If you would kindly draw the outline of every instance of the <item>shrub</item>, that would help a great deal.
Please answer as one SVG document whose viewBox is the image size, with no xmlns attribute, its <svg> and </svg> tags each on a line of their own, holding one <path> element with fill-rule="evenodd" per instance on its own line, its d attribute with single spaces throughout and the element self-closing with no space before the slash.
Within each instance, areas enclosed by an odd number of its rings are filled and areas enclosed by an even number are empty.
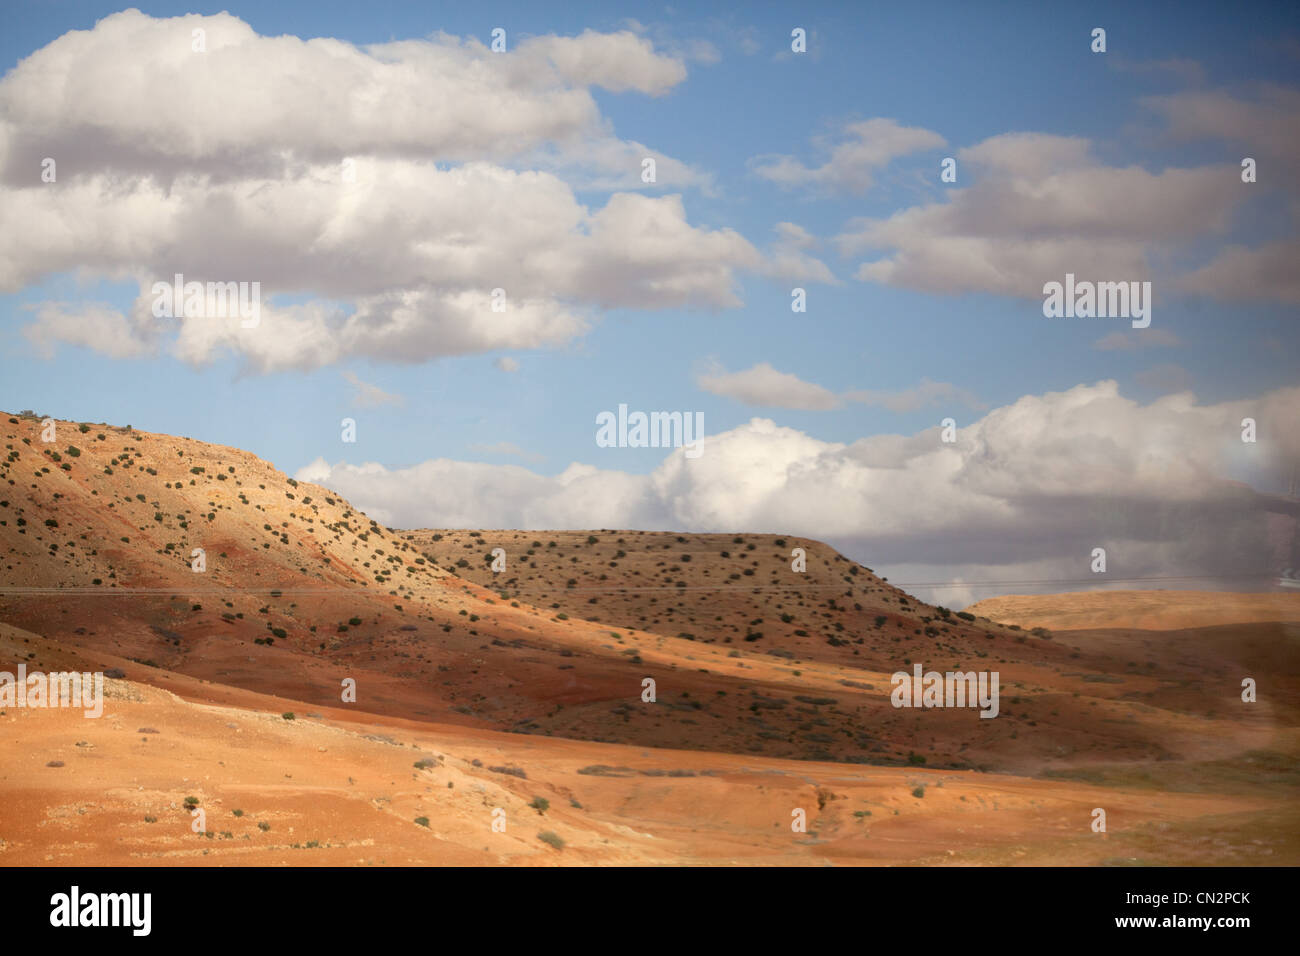
<svg viewBox="0 0 1300 956">
<path fill-rule="evenodd" d="M 965 620 L 970 621 L 975 621 L 975 615 L 969 612 L 964 611 L 956 612 L 956 616 Z"/>
<path fill-rule="evenodd" d="M 565 841 L 555 833 L 550 831 L 546 831 L 538 834 L 538 839 L 552 846 L 558 850 L 562 850 L 565 845 Z"/>
<path fill-rule="evenodd" d="M 266 832 L 270 830 L 271 828 L 270 824 L 264 821 L 260 821 L 257 825 L 260 831 Z"/>
<path fill-rule="evenodd" d="M 923 798 L 924 796 L 925 790 L 924 786 L 918 786 L 912 790 L 912 795 L 917 798 Z"/>
<path fill-rule="evenodd" d="M 527 805 L 537 810 L 539 814 L 544 814 L 549 808 L 549 801 L 543 797 L 536 797 Z"/>
<path fill-rule="evenodd" d="M 281 715 L 284 720 L 294 720 L 295 716 L 293 712 L 286 712 Z"/>
<path fill-rule="evenodd" d="M 418 825 L 428 828 L 430 824 L 428 818 L 424 816 L 419 817 L 415 818 L 414 822 Z"/>
</svg>

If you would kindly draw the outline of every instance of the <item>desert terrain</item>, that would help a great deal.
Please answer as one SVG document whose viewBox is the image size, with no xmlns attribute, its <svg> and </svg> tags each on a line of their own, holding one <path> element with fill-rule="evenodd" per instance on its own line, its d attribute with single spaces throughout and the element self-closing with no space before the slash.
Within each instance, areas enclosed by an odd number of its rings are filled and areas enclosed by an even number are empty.
<svg viewBox="0 0 1300 956">
<path fill-rule="evenodd" d="M 329 489 L 293 480 L 246 451 L 116 426 L 58 421 L 50 443 L 37 419 L 0 413 L 0 669 L 106 671 L 104 717 L 89 720 L 78 710 L 7 707 L 0 715 L 0 865 L 390 865 L 1293 864 L 1300 860 L 1298 596 L 1112 592 L 991 599 L 961 611 L 927 605 L 820 542 L 772 534 L 384 528 Z M 889 675 L 918 663 L 928 670 L 997 670 L 1002 696 L 996 720 L 969 709 L 895 709 Z M 1257 701 L 1242 701 L 1243 678 L 1258 683 Z M 1106 810 L 1106 832 L 1092 830 L 1094 809 Z M 192 832 L 193 809 L 203 809 L 205 833 Z"/>
</svg>

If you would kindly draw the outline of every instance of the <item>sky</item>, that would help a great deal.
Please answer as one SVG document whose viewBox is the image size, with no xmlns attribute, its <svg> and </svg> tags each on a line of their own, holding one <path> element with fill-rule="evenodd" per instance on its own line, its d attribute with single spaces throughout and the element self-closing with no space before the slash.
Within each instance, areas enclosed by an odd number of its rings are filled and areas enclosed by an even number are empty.
<svg viewBox="0 0 1300 956">
<path fill-rule="evenodd" d="M 774 532 L 828 541 L 875 570 L 952 606 L 995 593 L 1125 586 L 1224 587 L 1278 563 L 1277 521 L 1262 515 L 1251 493 L 1284 494 L 1300 455 L 1300 14 L 1294 4 L 635 4 L 223 4 L 218 7 L 44 2 L 0 5 L 0 407 L 171 433 L 251 450 L 297 478 L 323 483 L 395 527 L 614 528 Z M 1044 286 L 1070 274 L 1089 282 L 1150 283 L 1150 317 L 1047 317 Z M 703 450 L 599 445 L 596 416 L 620 408 L 703 416 Z M 258 324 L 245 329 L 238 314 L 157 315 L 155 285 L 180 273 L 189 281 L 259 283 Z"/>
</svg>

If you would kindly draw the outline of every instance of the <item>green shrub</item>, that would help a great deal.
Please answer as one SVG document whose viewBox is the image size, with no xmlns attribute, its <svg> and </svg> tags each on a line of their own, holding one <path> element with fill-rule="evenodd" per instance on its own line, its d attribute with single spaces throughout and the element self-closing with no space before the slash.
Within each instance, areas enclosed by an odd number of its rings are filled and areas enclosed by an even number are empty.
<svg viewBox="0 0 1300 956">
<path fill-rule="evenodd" d="M 546 831 L 538 834 L 538 839 L 552 846 L 558 850 L 562 850 L 565 845 L 565 841 L 555 833 L 550 831 Z"/>
<path fill-rule="evenodd" d="M 536 797 L 527 805 L 537 810 L 539 814 L 544 814 L 549 808 L 549 801 L 543 797 Z"/>
</svg>

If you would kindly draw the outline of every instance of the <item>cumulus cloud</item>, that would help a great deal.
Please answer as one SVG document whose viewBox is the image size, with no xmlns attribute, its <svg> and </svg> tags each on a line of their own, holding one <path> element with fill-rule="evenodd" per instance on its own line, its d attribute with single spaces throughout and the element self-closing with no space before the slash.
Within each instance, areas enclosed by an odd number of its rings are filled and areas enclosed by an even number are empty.
<svg viewBox="0 0 1300 956">
<path fill-rule="evenodd" d="M 1236 245 L 1223 249 L 1211 261 L 1178 279 L 1178 288 L 1184 292 L 1201 294 L 1220 299 L 1253 301 L 1272 300 L 1295 304 L 1300 302 L 1300 240 L 1288 239 L 1266 243 L 1252 248 Z"/>
<path fill-rule="evenodd" d="M 520 367 L 520 363 L 511 357 L 503 356 L 494 360 L 494 365 L 498 370 L 510 373 L 518 371 Z"/>
<path fill-rule="evenodd" d="M 885 250 L 885 256 L 862 264 L 856 275 L 859 279 L 942 293 L 986 292 L 1021 297 L 1041 297 L 1044 282 L 1062 279 L 1067 272 L 1092 281 L 1128 281 L 1152 278 L 1152 262 L 1162 244 L 1183 242 L 1225 231 L 1242 196 L 1238 176 L 1232 167 L 1171 168 L 1155 174 L 1137 166 L 1110 167 L 1093 160 L 1087 140 L 1041 134 L 1021 133 L 996 136 L 958 151 L 959 182 L 972 184 L 948 191 L 944 200 L 904 209 L 885 219 L 855 219 L 838 238 L 843 252 L 851 255 L 867 250 Z"/>
<path fill-rule="evenodd" d="M 1163 120 L 1165 138 L 1178 143 L 1209 141 L 1227 145 L 1240 156 L 1256 160 L 1258 181 L 1247 188 L 1265 193 L 1279 191 L 1290 196 L 1292 234 L 1300 217 L 1300 89 L 1264 84 L 1249 97 L 1232 95 L 1223 91 L 1189 91 L 1143 98 L 1140 103 Z M 1292 235 L 1250 247 L 1237 243 L 1218 251 L 1210 261 L 1178 279 L 1177 290 L 1226 300 L 1300 302 L 1300 272 L 1294 265 L 1300 258 L 1300 242 Z"/>
<path fill-rule="evenodd" d="M 247 23 L 227 13 L 155 18 L 132 9 L 101 19 L 92 30 L 67 32 L 20 62 L 0 83 L 0 113 L 11 128 L 4 179 L 29 182 L 42 156 L 53 156 L 69 169 L 135 169 L 156 174 L 199 166 L 216 175 L 264 174 L 288 163 L 334 161 L 344 156 L 386 153 L 446 161 L 507 158 L 540 145 L 601 132 L 604 123 L 588 87 L 662 95 L 687 76 L 682 61 L 656 53 L 649 41 L 630 32 L 533 37 L 498 55 L 481 42 L 438 33 L 428 38 L 359 46 L 334 39 L 260 36 Z M 192 30 L 204 30 L 205 53 L 192 50 Z"/>
<path fill-rule="evenodd" d="M 1300 116 L 1300 89 L 1265 84 L 1253 97 L 1238 96 L 1222 91 L 1184 91 L 1172 94 L 1143 97 L 1139 103 L 1164 121 L 1166 137 L 1175 142 L 1219 141 L 1243 148 L 1242 156 L 1267 156 L 1282 162 L 1292 173 L 1300 167 L 1300 130 L 1296 121 Z M 1275 178 L 1294 189 L 1299 185 L 1292 176 Z"/>
<path fill-rule="evenodd" d="M 876 173 L 895 159 L 909 154 L 943 146 L 946 142 L 942 136 L 929 130 L 903 126 L 893 119 L 875 118 L 868 120 L 849 123 L 844 127 L 842 141 L 832 146 L 823 136 L 814 142 L 824 151 L 829 150 L 829 157 L 819 166 L 809 167 L 800 160 L 788 155 L 759 157 L 752 161 L 753 170 L 761 177 L 785 186 L 814 186 L 832 191 L 861 195 L 873 186 Z"/>
<path fill-rule="evenodd" d="M 562 343 L 585 331 L 594 308 L 724 308 L 739 305 L 737 270 L 762 267 L 762 255 L 732 230 L 704 230 L 688 224 L 681 196 L 652 197 L 619 193 L 593 212 L 581 206 L 564 182 L 547 173 L 520 173 L 476 163 L 446 170 L 405 161 L 375 161 L 360 165 L 356 183 L 341 184 L 333 168 L 316 168 L 300 179 L 215 184 L 201 177 L 175 181 L 168 191 L 144 181 L 127 189 L 101 176 L 53 189 L 37 187 L 9 192 L 0 208 L 0 288 L 16 289 L 44 274 L 83 268 L 109 275 L 137 277 L 142 293 L 135 307 L 141 318 L 149 316 L 151 285 L 180 273 L 189 281 L 258 281 L 264 298 L 262 322 L 251 334 L 234 333 L 206 318 L 181 320 L 176 352 L 189 361 L 206 361 L 216 345 L 230 345 L 260 370 L 321 365 L 344 353 L 406 362 L 501 348 L 534 348 Z M 269 298 L 304 289 L 328 298 L 332 304 L 276 309 Z M 502 289 L 504 312 L 494 309 L 492 289 Z"/>
<path fill-rule="evenodd" d="M 44 358 L 52 358 L 59 344 L 87 347 L 111 357 L 122 359 L 143 357 L 152 353 L 151 345 L 139 335 L 120 311 L 101 303 L 78 305 L 60 302 L 46 302 L 38 306 L 36 320 L 24 328 L 24 335 Z"/>
<path fill-rule="evenodd" d="M 766 251 L 766 261 L 762 270 L 767 275 L 776 278 L 808 283 L 816 282 L 837 285 L 839 281 L 825 264 L 807 251 L 818 246 L 818 240 L 804 228 L 792 222 L 779 222 L 775 228 L 777 238 Z"/>
<path fill-rule="evenodd" d="M 560 172 L 570 160 L 611 181 L 635 180 L 642 155 L 653 155 L 674 187 L 702 181 L 688 166 L 611 135 L 589 87 L 661 96 L 686 76 L 681 57 L 666 56 L 633 32 L 525 39 L 505 54 L 492 54 L 480 41 L 444 36 L 359 47 L 329 39 L 261 36 L 230 14 L 156 19 L 131 9 L 54 40 L 0 79 L 0 291 L 15 291 L 51 274 L 70 273 L 139 283 L 139 298 L 124 319 L 138 340 L 198 364 L 233 351 L 254 371 L 315 368 L 349 356 L 406 362 L 506 348 L 529 349 L 561 345 L 584 333 L 603 309 L 719 308 L 740 306 L 740 272 L 830 274 L 789 238 L 768 257 L 733 230 L 694 227 L 681 196 L 616 192 L 594 206 L 580 202 Z M 150 288 L 179 274 L 188 281 L 260 283 L 263 320 L 252 331 L 218 319 L 189 317 L 151 325 Z M 31 330 L 33 341 L 76 340 L 112 353 L 131 340 L 104 333 L 123 327 L 101 312 L 83 309 Z M 31 174 L 48 154 L 60 164 L 53 184 Z M 206 53 L 190 49 L 193 29 L 206 30 Z M 70 330 L 75 315 L 101 329 Z M 511 168 L 529 160 L 544 168 Z"/>
<path fill-rule="evenodd" d="M 725 532 L 762 531 L 829 540 L 872 568 L 907 568 L 910 575 L 960 575 L 969 582 L 1030 575 L 1076 579 L 1085 572 L 1093 547 L 1106 547 L 1112 575 L 1261 575 L 1267 567 L 1265 523 L 1254 487 L 1277 488 L 1300 453 L 1300 388 L 1281 389 L 1254 399 L 1202 405 L 1187 391 L 1143 405 L 1122 395 L 1114 381 L 1021 398 L 960 429 L 956 443 L 943 443 L 938 427 L 909 436 L 881 435 L 846 444 L 827 442 L 761 418 L 706 440 L 704 454 L 692 460 L 676 449 L 649 475 L 634 475 L 576 462 L 554 477 L 517 467 L 438 460 L 392 471 L 383 465 L 315 462 L 296 476 L 335 489 L 375 518 L 397 527 L 509 527 L 526 529 L 612 527 Z M 1256 418 L 1261 440 L 1252 445 L 1240 441 L 1241 419 Z"/>
</svg>

